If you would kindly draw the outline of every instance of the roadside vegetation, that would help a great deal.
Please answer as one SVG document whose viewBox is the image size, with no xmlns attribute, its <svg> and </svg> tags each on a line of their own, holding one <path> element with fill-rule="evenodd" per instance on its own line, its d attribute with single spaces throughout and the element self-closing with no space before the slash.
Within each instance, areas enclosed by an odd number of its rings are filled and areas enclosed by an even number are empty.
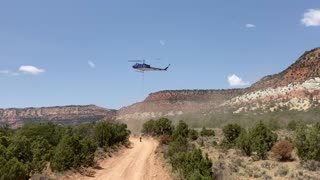
<svg viewBox="0 0 320 180">
<path fill-rule="evenodd" d="M 208 158 L 208 154 L 204 154 L 200 148 L 196 148 L 189 142 L 198 138 L 198 132 L 189 128 L 187 124 L 181 121 L 174 127 L 169 119 L 161 118 L 157 120 L 150 120 L 146 122 L 143 126 L 142 132 L 146 135 L 154 136 L 158 136 L 162 145 L 162 146 L 166 146 L 165 156 L 169 161 L 171 165 L 173 170 L 177 173 L 180 179 L 195 180 L 211 180 L 213 177 L 212 165 L 212 161 Z"/>
<path fill-rule="evenodd" d="M 266 112 L 262 110 L 257 110 L 246 112 L 237 113 L 233 113 L 236 109 L 228 108 L 217 110 L 216 112 L 206 113 L 206 115 L 194 113 L 186 113 L 182 115 L 172 118 L 173 122 L 178 122 L 178 120 L 183 119 L 190 127 L 194 127 L 201 128 L 204 126 L 207 128 L 222 128 L 227 125 L 235 122 L 239 125 L 244 128 L 253 128 L 261 121 L 270 129 L 274 131 L 281 129 L 285 129 L 294 130 L 294 129 L 298 122 L 302 122 L 306 124 L 314 124 L 319 122 L 320 112 L 320 107 L 310 108 L 308 111 L 302 111 L 290 110 L 281 109 L 274 112 Z"/>
<path fill-rule="evenodd" d="M 180 121 L 174 127 L 169 119 L 162 118 L 158 120 L 151 120 L 145 123 L 143 127 L 143 132 L 148 135 L 159 137 L 160 142 L 163 147 L 164 157 L 166 157 L 176 175 L 181 179 L 246 179 L 250 178 L 265 179 L 281 178 L 290 179 L 314 179 L 320 176 L 320 138 L 320 122 L 307 125 L 296 120 L 288 121 L 287 126 L 279 128 L 269 122 L 260 121 L 253 126 L 248 127 L 233 123 L 227 124 L 221 128 L 205 128 L 191 129 L 185 122 Z M 163 133 L 159 133 L 163 129 L 171 129 Z"/>
<path fill-rule="evenodd" d="M 216 137 L 203 139 L 199 139 L 196 143 L 203 151 L 208 152 L 209 156 L 213 161 L 213 167 L 216 179 L 231 179 L 235 178 L 242 179 L 254 178 L 263 179 L 283 178 L 288 179 L 315 179 L 320 176 L 320 143 L 320 123 L 316 123 L 311 125 L 306 125 L 300 122 L 294 121 L 288 124 L 288 128 L 275 131 L 266 123 L 260 122 L 251 128 L 246 128 L 242 127 L 237 124 L 228 124 L 221 129 L 217 128 Z"/>
<path fill-rule="evenodd" d="M 267 153 L 272 149 L 273 154 L 276 156 L 279 161 L 287 161 L 292 160 L 291 154 L 295 146 L 297 154 L 301 160 L 311 160 L 320 161 L 320 123 L 316 123 L 309 127 L 304 124 L 300 123 L 296 125 L 295 131 L 295 135 L 294 140 L 290 139 L 289 137 L 285 137 L 285 139 L 280 139 L 278 142 L 278 137 L 276 133 L 270 130 L 267 126 L 261 122 L 255 127 L 249 130 L 246 130 L 235 124 L 230 124 L 224 127 L 223 130 L 225 142 L 229 143 L 236 147 L 243 151 L 246 155 L 250 156 L 254 151 L 260 159 L 267 159 Z"/>
<path fill-rule="evenodd" d="M 0 127 L 0 180 L 28 179 L 32 174 L 39 173 L 48 168 L 54 171 L 59 172 L 65 171 L 71 169 L 78 169 L 82 167 L 87 167 L 95 165 L 95 153 L 99 150 L 107 151 L 111 148 L 120 144 L 127 144 L 130 132 L 125 124 L 110 123 L 104 122 L 99 122 L 97 123 L 90 123 L 71 126 L 62 126 L 51 123 L 27 123 L 18 129 L 11 129 L 5 125 Z"/>
</svg>

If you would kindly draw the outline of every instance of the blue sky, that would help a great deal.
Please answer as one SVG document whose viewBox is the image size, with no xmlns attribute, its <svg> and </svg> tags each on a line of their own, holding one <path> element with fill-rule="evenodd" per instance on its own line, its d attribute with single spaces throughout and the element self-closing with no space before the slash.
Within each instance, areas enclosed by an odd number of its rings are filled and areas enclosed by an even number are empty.
<svg viewBox="0 0 320 180">
<path fill-rule="evenodd" d="M 192 0 L 126 1 L 117 1 L 57 0 L 53 1 L 30 0 L 26 1 L 0 1 L 0 108 L 14 107 L 47 106 L 77 104 L 94 104 L 109 108 L 118 108 L 141 100 L 152 92 L 170 89 L 215 89 L 239 87 L 245 87 L 266 75 L 279 72 L 294 62 L 304 51 L 320 46 L 320 0 L 274 0 L 262 1 L 252 0 L 230 1 L 207 0 L 197 1 Z M 140 58 L 151 59 L 147 62 L 156 67 L 165 67 L 168 63 L 172 65 L 168 72 L 150 72 L 145 74 L 144 85 L 142 83 L 142 75 L 131 69 L 132 64 L 126 61 Z M 227 77 L 231 79 L 231 87 Z"/>
</svg>

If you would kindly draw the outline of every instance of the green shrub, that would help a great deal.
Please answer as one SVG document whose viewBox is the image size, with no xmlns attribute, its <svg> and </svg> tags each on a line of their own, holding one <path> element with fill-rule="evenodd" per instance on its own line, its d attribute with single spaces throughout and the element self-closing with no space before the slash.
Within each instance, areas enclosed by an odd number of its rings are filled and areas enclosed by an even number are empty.
<svg viewBox="0 0 320 180">
<path fill-rule="evenodd" d="M 308 158 L 309 148 L 309 144 L 307 140 L 307 128 L 304 124 L 300 123 L 299 123 L 295 131 L 295 146 L 297 149 L 297 153 L 300 158 L 304 160 L 307 160 Z"/>
<path fill-rule="evenodd" d="M 154 136 L 156 132 L 155 123 L 156 122 L 152 119 L 148 121 L 143 124 L 142 131 L 143 134 L 148 135 Z"/>
<path fill-rule="evenodd" d="M 97 146 L 95 142 L 91 139 L 89 138 L 85 138 L 80 141 L 81 147 L 81 151 L 80 156 L 81 162 L 80 160 L 81 165 L 85 166 L 86 167 L 94 165 L 94 154 L 97 148 Z"/>
<path fill-rule="evenodd" d="M 262 159 L 265 159 L 268 151 L 270 151 L 272 147 L 277 141 L 277 134 L 274 133 L 261 122 L 257 124 L 257 126 L 250 131 L 250 135 L 252 142 L 252 149 L 257 152 L 258 156 Z"/>
<path fill-rule="evenodd" d="M 88 166 L 93 165 L 94 155 L 94 153 L 97 147 L 94 142 L 94 141 L 88 138 L 82 139 L 82 141 L 79 137 L 79 136 L 73 135 L 75 136 L 65 136 L 56 148 L 52 164 L 53 168 L 58 171 L 62 171 L 67 170 L 73 168 L 77 168 L 81 166 Z"/>
<path fill-rule="evenodd" d="M 72 168 L 76 168 L 79 167 L 80 163 L 80 159 L 79 155 L 81 152 L 81 145 L 78 136 L 65 136 L 58 145 L 54 153 L 54 156 L 52 162 L 52 168 L 57 171 L 64 171 Z"/>
<path fill-rule="evenodd" d="M 7 149 L 6 147 L 0 144 L 0 157 L 4 157 L 2 158 L 7 159 L 8 154 Z"/>
<path fill-rule="evenodd" d="M 308 159 L 313 160 L 320 161 L 320 123 L 315 123 L 310 129 L 307 136 L 307 140 L 309 145 L 309 148 Z"/>
<path fill-rule="evenodd" d="M 38 172 L 41 173 L 43 169 L 44 169 L 47 162 L 49 162 L 52 156 L 52 147 L 47 140 L 41 137 L 39 137 L 33 141 L 31 145 L 32 157 L 32 168 L 34 172 Z"/>
<path fill-rule="evenodd" d="M 11 142 L 11 139 L 10 138 L 6 136 L 2 136 L 1 138 L 0 136 L 0 145 L 1 145 L 7 148 Z"/>
<path fill-rule="evenodd" d="M 302 124 L 298 125 L 296 130 L 295 145 L 297 149 L 297 153 L 300 158 L 304 160 L 313 160 L 320 161 L 320 123 L 317 123 L 310 127 L 309 128 Z"/>
<path fill-rule="evenodd" d="M 116 123 L 117 124 L 112 124 L 114 127 L 113 139 L 112 143 L 115 144 L 121 143 L 125 143 L 129 142 L 129 137 L 131 133 L 126 124 L 122 124 Z"/>
<path fill-rule="evenodd" d="M 17 130 L 16 134 L 22 136 L 28 137 L 31 140 L 38 138 L 36 137 L 41 137 L 45 139 L 53 146 L 57 146 L 61 139 L 64 135 L 66 130 L 67 129 L 59 125 L 54 124 L 50 122 L 48 123 L 25 123 L 21 128 Z"/>
<path fill-rule="evenodd" d="M 188 137 L 192 140 L 197 140 L 198 138 L 198 132 L 197 131 L 193 129 L 189 129 Z"/>
<path fill-rule="evenodd" d="M 176 153 L 183 152 L 187 152 L 188 150 L 188 142 L 187 138 L 180 136 L 178 136 L 178 137 L 169 143 L 168 155 L 171 156 Z"/>
<path fill-rule="evenodd" d="M 130 134 L 130 132 L 125 124 L 115 124 L 103 122 L 98 122 L 94 127 L 94 134 L 93 136 L 96 142 L 96 143 L 99 147 L 106 148 L 118 143 L 123 142 L 127 142 Z"/>
<path fill-rule="evenodd" d="M 0 137 L 4 136 L 8 136 L 12 135 L 13 131 L 14 130 L 10 129 L 8 124 L 0 124 Z"/>
<path fill-rule="evenodd" d="M 190 177 L 187 177 L 187 180 L 210 180 L 214 179 L 210 176 L 206 176 L 202 175 L 199 171 L 196 171 L 192 172 L 192 173 Z"/>
<path fill-rule="evenodd" d="M 94 136 L 96 142 L 99 147 L 110 146 L 110 140 L 112 136 L 112 131 L 110 127 L 107 123 L 99 123 L 95 125 Z"/>
<path fill-rule="evenodd" d="M 174 130 L 172 123 L 173 122 L 166 118 L 162 118 L 158 119 L 155 123 L 156 129 L 156 134 L 159 135 L 164 134 L 171 135 L 173 130 Z"/>
<path fill-rule="evenodd" d="M 223 127 L 223 133 L 226 141 L 231 144 L 234 144 L 236 139 L 238 138 L 242 130 L 242 128 L 237 124 L 229 124 Z"/>
<path fill-rule="evenodd" d="M 250 135 L 251 134 L 246 131 L 247 130 L 242 130 L 242 131 L 239 136 L 236 140 L 236 144 L 238 148 L 242 150 L 247 156 L 250 156 L 252 153 L 252 140 Z"/>
<path fill-rule="evenodd" d="M 94 139 L 94 136 L 95 126 L 100 123 L 82 123 L 84 124 L 79 124 L 74 126 L 72 129 L 72 134 L 74 134 L 80 136 L 80 138 L 89 138 Z"/>
<path fill-rule="evenodd" d="M 192 179 L 196 178 L 197 179 L 201 178 L 206 179 L 212 179 L 213 172 L 212 171 L 212 163 L 207 154 L 203 157 L 202 152 L 200 149 L 194 149 L 190 152 L 178 153 L 174 154 L 172 158 L 171 159 L 171 163 L 175 171 L 179 171 L 180 172 L 183 179 Z"/>
<path fill-rule="evenodd" d="M 27 123 L 16 130 L 10 129 L 5 126 L 0 128 L 0 179 L 26 179 L 28 175 L 35 173 L 41 173 L 48 163 L 55 171 L 63 171 L 72 168 L 77 168 L 81 166 L 90 166 L 94 164 L 94 158 L 98 143 L 104 147 L 113 147 L 120 143 L 126 143 L 128 140 L 130 132 L 125 124 L 102 122 L 97 123 L 90 123 L 72 126 L 62 126 L 51 123 Z"/>
<path fill-rule="evenodd" d="M 215 136 L 215 131 L 212 129 L 207 129 L 204 127 L 203 127 L 200 133 L 201 136 Z"/>
<path fill-rule="evenodd" d="M 176 139 L 178 136 L 187 137 L 188 137 L 189 129 L 188 130 L 188 126 L 185 122 L 184 123 L 181 119 L 178 124 L 175 128 L 173 132 L 172 133 L 172 139 Z"/>
<path fill-rule="evenodd" d="M 29 179 L 29 173 L 28 169 L 24 163 L 18 161 L 16 158 L 12 158 L 8 162 L 4 162 L 3 163 L 3 158 L 0 163 L 2 164 L 0 167 L 0 179 L 7 180 L 25 180 Z M 1 159 L 1 156 L 0 158 Z"/>
<path fill-rule="evenodd" d="M 154 136 L 158 136 L 164 134 L 171 135 L 174 128 L 171 121 L 169 119 L 165 118 L 161 118 L 157 120 L 152 120 L 152 119 L 148 121 L 143 124 L 142 133 L 148 135 Z"/>
<path fill-rule="evenodd" d="M 287 128 L 289 130 L 295 131 L 297 127 L 298 123 L 296 122 L 298 121 L 292 120 L 288 123 Z"/>
<path fill-rule="evenodd" d="M 172 125 L 171 121 L 165 118 L 161 118 L 157 120 L 150 120 L 143 124 L 143 128 L 142 133 L 154 136 L 159 136 L 160 144 L 169 144 L 168 150 L 166 151 L 165 156 L 169 159 L 174 171 L 178 171 L 182 179 L 195 180 L 206 180 L 212 179 L 212 175 L 213 173 L 211 169 L 212 163 L 208 156 L 209 155 L 203 156 L 200 149 L 194 149 L 194 147 L 189 145 L 188 140 L 189 138 L 193 140 L 197 139 L 198 135 L 197 131 L 189 129 L 187 124 L 181 120 L 174 129 Z M 210 136 L 214 135 L 214 130 L 207 130 L 204 128 L 202 135 L 206 136 Z"/>
<path fill-rule="evenodd" d="M 7 162 L 7 161 L 6 157 L 5 157 L 1 155 L 0 156 L 0 178 L 1 176 L 2 168 L 5 167 L 5 166 Z M 1 145 L 0 147 L 0 152 L 1 150 Z"/>
<path fill-rule="evenodd" d="M 24 136 L 14 136 L 12 140 L 12 142 L 8 147 L 7 149 L 10 157 L 14 157 L 18 159 L 20 162 L 25 163 L 30 162 L 32 161 L 32 157 L 31 144 L 30 140 Z"/>
</svg>

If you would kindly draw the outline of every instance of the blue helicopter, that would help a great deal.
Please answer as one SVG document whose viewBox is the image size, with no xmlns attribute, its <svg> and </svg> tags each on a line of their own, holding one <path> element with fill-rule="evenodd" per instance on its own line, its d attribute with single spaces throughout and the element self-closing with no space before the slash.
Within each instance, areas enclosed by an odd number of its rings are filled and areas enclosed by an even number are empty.
<svg viewBox="0 0 320 180">
<path fill-rule="evenodd" d="M 129 62 L 143 62 L 141 63 L 137 63 L 132 66 L 132 68 L 140 72 L 151 71 L 167 71 L 170 66 L 170 64 L 165 68 L 159 68 L 153 67 L 150 65 L 145 63 L 145 60 L 129 60 Z"/>
</svg>

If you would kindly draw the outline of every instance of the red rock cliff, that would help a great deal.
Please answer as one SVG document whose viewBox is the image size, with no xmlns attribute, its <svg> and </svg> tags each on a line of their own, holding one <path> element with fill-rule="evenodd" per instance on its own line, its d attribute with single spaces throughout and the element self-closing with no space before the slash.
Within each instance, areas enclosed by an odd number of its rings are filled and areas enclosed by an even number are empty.
<svg viewBox="0 0 320 180">
<path fill-rule="evenodd" d="M 84 122 L 88 122 L 100 120 L 105 119 L 110 119 L 108 120 L 114 119 L 116 115 L 116 111 L 112 110 L 106 109 L 92 105 L 86 106 L 71 106 L 53 107 L 31 108 L 26 108 L 20 109 L 16 108 L 6 109 L 0 109 L 0 123 L 5 123 L 15 127 L 19 126 L 25 122 L 40 122 L 51 121 L 56 123 L 65 124 L 70 124 Z"/>
</svg>

